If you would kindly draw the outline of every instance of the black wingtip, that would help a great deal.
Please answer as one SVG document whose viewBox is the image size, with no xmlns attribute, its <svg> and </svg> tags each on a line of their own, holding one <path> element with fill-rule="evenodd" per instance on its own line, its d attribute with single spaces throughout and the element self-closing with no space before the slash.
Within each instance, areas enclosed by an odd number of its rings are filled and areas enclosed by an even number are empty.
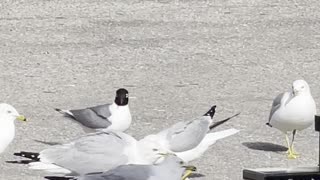
<svg viewBox="0 0 320 180">
<path fill-rule="evenodd" d="M 39 157 L 39 153 L 30 152 L 26 152 L 22 151 L 18 153 L 14 153 L 13 155 L 21 157 L 24 157 L 35 161 L 39 161 L 40 160 Z"/>
<path fill-rule="evenodd" d="M 265 124 L 268 125 L 266 126 L 272 127 L 272 126 L 269 122 Z"/>
<path fill-rule="evenodd" d="M 61 113 L 62 111 L 62 110 L 58 108 L 54 108 L 54 110 Z"/>
<path fill-rule="evenodd" d="M 240 113 L 240 112 L 236 114 L 223 120 L 218 121 L 213 124 L 209 127 L 210 130 L 214 129 L 214 128 L 219 126 L 223 124 L 233 118 L 241 114 Z"/>
<path fill-rule="evenodd" d="M 43 178 L 51 180 L 76 180 L 76 178 L 74 177 L 65 177 L 61 176 L 63 177 L 57 176 L 46 176 Z"/>
<path fill-rule="evenodd" d="M 215 111 L 216 105 L 215 105 L 213 106 L 212 106 L 208 112 L 203 115 L 204 116 L 210 116 L 212 119 L 215 113 Z"/>
</svg>

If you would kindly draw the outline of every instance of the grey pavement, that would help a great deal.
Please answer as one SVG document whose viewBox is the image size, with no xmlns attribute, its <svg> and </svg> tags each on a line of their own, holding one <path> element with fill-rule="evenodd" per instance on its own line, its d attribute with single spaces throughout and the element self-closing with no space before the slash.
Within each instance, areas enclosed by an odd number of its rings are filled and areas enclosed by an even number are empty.
<svg viewBox="0 0 320 180">
<path fill-rule="evenodd" d="M 4 154 L 0 154 L 0 179 L 11 180 L 39 180 L 45 173 L 28 170 L 26 165 L 6 164 L 5 160 L 14 160 L 13 153 L 20 150 L 39 151 L 49 146 L 34 140 L 50 142 L 66 142 L 84 133 L 81 128 L 56 112 L 52 108 L 79 108 L 109 102 L 114 98 L 114 91 L 121 86 L 129 90 L 131 98 L 129 102 L 134 123 L 128 132 L 138 138 L 148 134 L 157 132 L 181 120 L 197 117 L 207 110 L 213 103 L 217 106 L 215 119 L 221 119 L 241 111 L 240 116 L 217 129 L 237 128 L 242 131 L 238 134 L 218 142 L 199 159 L 191 163 L 198 167 L 199 173 L 205 174 L 209 180 L 241 180 L 243 168 L 282 167 L 317 165 L 318 135 L 312 127 L 302 132 L 298 132 L 296 139 L 296 150 L 301 153 L 301 158 L 294 160 L 287 160 L 284 151 L 274 152 L 276 145 L 285 145 L 284 136 L 278 131 L 265 126 L 273 98 L 279 93 L 289 89 L 293 80 L 304 78 L 309 84 L 315 100 L 319 106 L 320 97 L 319 84 L 320 56 L 320 2 L 315 0 L 265 0 L 249 1 L 228 0 L 200 1 L 192 0 L 178 1 L 160 0 L 156 1 L 120 0 L 109 2 L 101 0 L 16 0 L 14 1 L 0 1 L 0 100 L 11 104 L 29 119 L 28 123 L 16 122 L 16 138 Z M 267 151 L 253 149 L 267 149 Z"/>
</svg>

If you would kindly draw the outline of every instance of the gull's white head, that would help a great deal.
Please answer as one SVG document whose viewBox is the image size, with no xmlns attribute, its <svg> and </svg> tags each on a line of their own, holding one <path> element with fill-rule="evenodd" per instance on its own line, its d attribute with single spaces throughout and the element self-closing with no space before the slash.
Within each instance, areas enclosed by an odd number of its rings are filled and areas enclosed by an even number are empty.
<svg viewBox="0 0 320 180">
<path fill-rule="evenodd" d="M 26 118 L 18 113 L 16 109 L 12 106 L 8 104 L 4 103 L 1 103 L 0 106 L 0 119 L 1 117 L 0 121 L 5 120 L 10 121 L 14 121 L 16 119 L 23 121 L 26 121 Z"/>
<path fill-rule="evenodd" d="M 294 80 L 292 87 L 292 91 L 295 97 L 296 96 L 302 94 L 308 94 L 310 93 L 310 89 L 308 83 L 304 80 L 296 80 L 295 82 Z"/>
</svg>

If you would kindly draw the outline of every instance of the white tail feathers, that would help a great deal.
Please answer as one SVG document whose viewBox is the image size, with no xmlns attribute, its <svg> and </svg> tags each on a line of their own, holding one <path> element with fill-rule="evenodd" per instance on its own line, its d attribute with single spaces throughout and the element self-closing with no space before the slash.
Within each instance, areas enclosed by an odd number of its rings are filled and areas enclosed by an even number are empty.
<svg viewBox="0 0 320 180">
<path fill-rule="evenodd" d="M 230 129 L 212 133 L 208 133 L 201 142 L 198 146 L 190 150 L 182 152 L 177 153 L 175 154 L 185 162 L 188 162 L 196 159 L 201 157 L 206 150 L 217 141 L 217 140 L 222 139 L 235 134 L 239 132 L 239 130 L 232 128 Z"/>
<path fill-rule="evenodd" d="M 229 129 L 217 132 L 212 133 L 208 133 L 205 137 L 201 143 L 202 143 L 204 140 L 205 144 L 210 144 L 209 147 L 212 143 L 209 142 L 213 142 L 213 143 L 218 140 L 221 139 L 228 137 L 235 134 L 239 132 L 239 130 L 232 128 L 230 129 Z"/>
</svg>

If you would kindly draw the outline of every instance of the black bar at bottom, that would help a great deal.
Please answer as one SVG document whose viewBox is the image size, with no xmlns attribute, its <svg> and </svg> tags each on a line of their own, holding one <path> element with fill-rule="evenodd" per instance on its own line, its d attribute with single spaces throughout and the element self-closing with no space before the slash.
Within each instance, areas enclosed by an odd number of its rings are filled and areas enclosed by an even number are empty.
<svg viewBox="0 0 320 180">
<path fill-rule="evenodd" d="M 262 171 L 251 169 L 247 169 L 243 170 L 243 179 L 248 180 L 320 180 L 320 175 L 319 168 L 317 167 L 310 167 L 309 166 L 310 170 L 309 172 L 305 167 L 303 171 L 296 171 L 296 172 L 292 170 L 288 171 L 284 170 L 266 171 Z"/>
</svg>

